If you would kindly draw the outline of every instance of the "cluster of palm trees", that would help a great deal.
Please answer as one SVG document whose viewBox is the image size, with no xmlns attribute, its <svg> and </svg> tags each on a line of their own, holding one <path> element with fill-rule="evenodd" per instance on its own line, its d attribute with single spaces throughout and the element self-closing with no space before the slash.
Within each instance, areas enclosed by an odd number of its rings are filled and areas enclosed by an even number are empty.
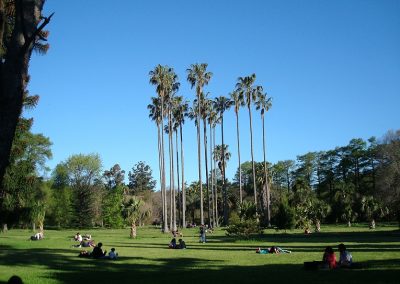
<svg viewBox="0 0 400 284">
<path fill-rule="evenodd" d="M 219 226 L 217 180 L 216 176 L 217 166 L 222 176 L 223 210 L 223 223 L 228 224 L 228 216 L 225 169 L 230 156 L 228 148 L 224 141 L 224 113 L 233 106 L 236 114 L 237 140 L 239 167 L 239 189 L 240 203 L 243 202 L 240 153 L 239 124 L 239 111 L 242 106 L 247 106 L 250 120 L 250 134 L 254 195 L 254 203 L 257 207 L 258 192 L 256 186 L 254 157 L 253 152 L 252 105 L 255 104 L 257 110 L 261 110 L 261 116 L 263 123 L 264 177 L 260 184 L 263 184 L 262 195 L 261 210 L 269 225 L 270 215 L 268 172 L 265 156 L 264 115 L 271 107 L 271 100 L 263 90 L 262 86 L 255 86 L 256 74 L 244 77 L 239 77 L 235 89 L 228 97 L 220 96 L 213 99 L 209 98 L 210 93 L 204 93 L 204 88 L 210 81 L 213 74 L 206 70 L 208 66 L 205 62 L 201 64 L 192 64 L 187 70 L 187 80 L 195 91 L 196 96 L 191 107 L 186 99 L 177 95 L 180 84 L 173 68 L 166 66 L 158 65 L 149 73 L 150 83 L 156 87 L 157 97 L 151 97 L 152 103 L 148 105 L 149 117 L 157 124 L 158 132 L 159 174 L 161 185 L 162 211 L 162 228 L 164 232 L 177 229 L 177 207 L 181 226 L 186 227 L 186 199 L 184 169 L 184 154 L 182 128 L 186 117 L 194 120 L 197 130 L 198 177 L 200 196 L 200 223 L 205 224 L 205 219 L 210 227 Z M 167 202 L 166 173 L 164 132 L 168 137 L 169 169 L 169 202 Z M 221 145 L 216 145 L 215 132 L 216 124 L 220 124 L 221 134 Z M 206 191 L 203 190 L 202 159 L 201 147 L 204 147 L 205 181 Z M 206 194 L 207 219 L 204 214 L 204 196 Z M 201 142 L 201 123 L 203 123 L 203 142 Z M 176 177 L 175 172 L 174 158 L 176 158 Z M 175 176 L 177 180 L 177 186 L 175 189 Z M 176 154 L 174 154 L 174 145 L 176 149 Z"/>
</svg>

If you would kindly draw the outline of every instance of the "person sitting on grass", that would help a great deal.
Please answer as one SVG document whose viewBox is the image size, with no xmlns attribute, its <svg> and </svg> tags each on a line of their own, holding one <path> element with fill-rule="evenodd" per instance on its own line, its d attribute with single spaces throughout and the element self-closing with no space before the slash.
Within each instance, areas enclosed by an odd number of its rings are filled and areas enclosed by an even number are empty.
<svg viewBox="0 0 400 284">
<path fill-rule="evenodd" d="M 80 242 L 82 242 L 83 239 L 81 234 L 79 232 L 74 236 L 74 240 Z"/>
<path fill-rule="evenodd" d="M 181 239 L 178 240 L 179 243 L 176 248 L 181 249 L 186 249 L 186 245 L 184 241 Z"/>
<path fill-rule="evenodd" d="M 336 268 L 336 256 L 332 248 L 333 247 L 327 246 L 329 247 L 326 247 L 322 260 L 324 265 L 324 268 L 328 268 L 332 269 Z"/>
<path fill-rule="evenodd" d="M 44 236 L 42 232 L 39 232 L 29 238 L 32 240 L 41 240 L 45 237 Z"/>
<path fill-rule="evenodd" d="M 118 253 L 115 252 L 115 248 L 111 248 L 111 251 L 109 253 L 108 258 L 112 260 L 116 260 L 118 257 Z"/>
<path fill-rule="evenodd" d="M 338 245 L 338 249 L 340 253 L 339 263 L 338 261 L 338 263 L 339 267 L 343 267 L 346 268 L 351 267 L 352 263 L 352 255 L 346 249 L 345 245 L 342 243 Z"/>
<path fill-rule="evenodd" d="M 106 249 L 104 252 L 102 249 L 102 244 L 100 241 L 96 247 L 95 246 L 91 254 L 92 257 L 97 259 L 99 258 L 103 258 L 105 257 L 107 252 Z"/>
<path fill-rule="evenodd" d="M 168 247 L 174 249 L 175 249 L 177 245 L 176 240 L 176 238 L 173 238 L 170 243 Z"/>
</svg>

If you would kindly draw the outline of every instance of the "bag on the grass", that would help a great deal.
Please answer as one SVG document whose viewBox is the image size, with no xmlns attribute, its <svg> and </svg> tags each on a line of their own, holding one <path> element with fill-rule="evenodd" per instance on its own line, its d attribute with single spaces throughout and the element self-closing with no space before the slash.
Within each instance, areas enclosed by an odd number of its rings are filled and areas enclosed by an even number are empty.
<svg viewBox="0 0 400 284">
<path fill-rule="evenodd" d="M 84 250 L 80 252 L 78 256 L 79 257 L 90 257 L 90 253 Z"/>
</svg>

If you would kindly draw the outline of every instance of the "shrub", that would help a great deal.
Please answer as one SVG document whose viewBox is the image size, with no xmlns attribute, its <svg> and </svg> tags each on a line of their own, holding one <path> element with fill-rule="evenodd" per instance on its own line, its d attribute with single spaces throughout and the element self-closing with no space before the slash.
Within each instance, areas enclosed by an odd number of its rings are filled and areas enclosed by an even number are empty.
<svg viewBox="0 0 400 284">
<path fill-rule="evenodd" d="M 257 221 L 253 219 L 249 219 L 244 221 L 236 220 L 233 222 L 231 222 L 231 224 L 227 229 L 227 235 L 230 236 L 236 236 L 236 237 L 248 239 L 251 235 L 257 235 L 262 234 L 262 229 Z"/>
<path fill-rule="evenodd" d="M 294 228 L 296 220 L 295 219 L 295 212 L 293 208 L 289 206 L 288 202 L 286 199 L 282 199 L 278 209 L 277 215 L 275 216 L 276 224 L 277 229 L 283 229 L 285 230 Z"/>
</svg>

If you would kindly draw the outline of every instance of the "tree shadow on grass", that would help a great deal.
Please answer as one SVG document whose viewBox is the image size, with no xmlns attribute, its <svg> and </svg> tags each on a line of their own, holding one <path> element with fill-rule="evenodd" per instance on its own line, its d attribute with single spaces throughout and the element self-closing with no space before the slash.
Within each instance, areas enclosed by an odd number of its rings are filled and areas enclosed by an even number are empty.
<svg viewBox="0 0 400 284">
<path fill-rule="evenodd" d="M 267 233 L 257 236 L 253 236 L 248 240 L 250 241 L 274 243 L 302 243 L 300 242 L 309 243 L 330 243 L 353 242 L 379 243 L 384 242 L 398 242 L 400 235 L 400 230 L 394 230 L 392 231 L 378 231 L 356 232 L 324 232 L 308 234 L 308 235 L 300 233 L 291 234 L 281 233 Z M 226 236 L 212 236 L 208 238 L 208 242 L 212 243 L 227 242 L 235 242 L 246 241 L 234 237 Z"/>
<path fill-rule="evenodd" d="M 42 282 L 48 279 L 55 279 L 62 283 L 187 283 L 191 284 L 200 283 L 260 283 L 264 282 L 275 283 L 336 283 L 398 283 L 398 277 L 400 270 L 400 259 L 374 260 L 361 263 L 362 269 L 357 270 L 313 271 L 305 271 L 302 264 L 264 264 L 255 266 L 225 265 L 223 260 L 210 260 L 191 257 L 159 258 L 133 257 L 121 257 L 116 261 L 101 259 L 100 260 L 80 258 L 70 250 L 64 249 L 45 249 L 37 248 L 24 250 L 2 245 L 0 249 L 0 265 L 15 266 L 22 266 L 26 267 L 39 265 L 45 268 L 44 278 L 35 279 L 35 282 Z M 26 284 L 33 279 L 24 279 Z"/>
</svg>

